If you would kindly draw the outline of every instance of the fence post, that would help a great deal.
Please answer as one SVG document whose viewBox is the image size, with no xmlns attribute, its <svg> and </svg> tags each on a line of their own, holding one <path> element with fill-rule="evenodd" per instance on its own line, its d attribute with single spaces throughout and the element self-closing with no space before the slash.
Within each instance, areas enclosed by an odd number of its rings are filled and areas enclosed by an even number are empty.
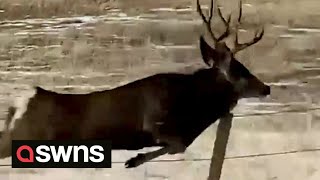
<svg viewBox="0 0 320 180">
<path fill-rule="evenodd" d="M 209 172 L 208 180 L 220 180 L 223 164 L 225 156 L 226 149 L 229 137 L 230 131 L 232 124 L 233 114 L 230 113 L 220 119 L 217 130 L 216 135 L 216 137 L 213 149 L 213 154 L 211 160 Z"/>
</svg>

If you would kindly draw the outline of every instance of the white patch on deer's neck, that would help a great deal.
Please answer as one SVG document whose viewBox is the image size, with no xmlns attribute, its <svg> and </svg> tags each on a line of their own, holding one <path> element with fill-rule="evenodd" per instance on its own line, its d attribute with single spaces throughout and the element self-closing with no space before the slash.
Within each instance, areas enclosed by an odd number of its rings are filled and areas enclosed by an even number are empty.
<svg viewBox="0 0 320 180">
<path fill-rule="evenodd" d="M 219 72 L 221 73 L 221 77 L 225 78 L 226 80 L 232 83 L 231 78 L 230 80 L 229 74 L 226 69 L 218 68 Z"/>
<path fill-rule="evenodd" d="M 27 107 L 31 98 L 35 96 L 36 92 L 36 89 L 32 89 L 32 90 L 25 93 L 20 97 L 17 98 L 14 103 L 14 106 L 16 109 L 15 113 L 10 122 L 9 126 L 9 130 L 11 130 L 13 129 L 15 125 L 17 120 L 23 117 L 23 116 L 27 110 Z"/>
<path fill-rule="evenodd" d="M 226 58 L 226 59 L 220 61 L 219 60 L 217 65 L 216 65 L 220 71 L 225 77 L 227 80 L 231 82 L 231 79 L 229 75 L 230 73 L 229 74 L 230 68 L 230 63 L 232 59 L 232 58 L 229 54 Z"/>
</svg>

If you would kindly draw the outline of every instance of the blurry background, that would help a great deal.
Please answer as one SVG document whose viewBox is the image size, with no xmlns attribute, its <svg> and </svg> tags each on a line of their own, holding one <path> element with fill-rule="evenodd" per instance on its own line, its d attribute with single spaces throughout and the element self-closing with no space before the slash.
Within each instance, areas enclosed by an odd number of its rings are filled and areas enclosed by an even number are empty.
<svg viewBox="0 0 320 180">
<path fill-rule="evenodd" d="M 0 117 L 1 127 L 6 114 L 6 109 L 14 98 L 28 91 L 30 85 L 37 85 L 60 92 L 84 93 L 99 89 L 109 89 L 160 72 L 187 72 L 203 66 L 198 46 L 198 38 L 204 31 L 201 20 L 195 9 L 195 0 L 85 0 L 0 0 Z M 240 34 L 240 41 L 245 41 L 254 36 L 252 31 L 261 25 L 265 26 L 265 35 L 260 42 L 237 54 L 237 58 L 249 68 L 258 77 L 272 86 L 271 98 L 242 100 L 234 111 L 236 116 L 233 126 L 226 156 L 231 158 L 226 160 L 222 174 L 222 180 L 232 179 L 245 180 L 320 180 L 320 151 L 235 159 L 234 156 L 283 152 L 287 151 L 320 148 L 320 102 L 320 2 L 316 0 L 243 0 L 242 30 Z M 199 180 L 207 177 L 217 123 L 205 131 L 191 146 L 184 155 L 164 156 L 158 159 L 164 160 L 185 159 L 187 161 L 170 161 L 151 162 L 134 169 L 124 169 L 123 163 L 114 163 L 112 169 L 99 170 L 87 169 L 10 169 L 11 158 L 0 160 L 0 179 L 83 179 L 144 179 L 148 180 L 167 179 Z M 237 14 L 237 0 L 219 0 L 224 17 L 232 11 Z M 139 152 L 113 151 L 113 162 L 123 162 Z M 221 32 L 221 23 L 217 18 L 214 22 L 216 31 Z M 205 9 L 209 4 L 209 0 L 202 0 L 201 3 Z"/>
</svg>

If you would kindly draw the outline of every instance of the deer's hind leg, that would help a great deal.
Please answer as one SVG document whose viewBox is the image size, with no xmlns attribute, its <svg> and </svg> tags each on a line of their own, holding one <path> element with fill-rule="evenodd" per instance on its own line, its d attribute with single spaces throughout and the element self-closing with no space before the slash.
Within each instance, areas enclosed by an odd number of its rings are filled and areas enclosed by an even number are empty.
<svg viewBox="0 0 320 180">
<path fill-rule="evenodd" d="M 25 124 L 24 126 L 17 126 L 12 129 L 3 131 L 2 134 L 2 136 L 0 140 L 0 159 L 6 158 L 11 156 L 12 154 L 12 140 L 40 140 L 44 138 L 38 137 L 40 138 L 35 138 L 35 134 L 31 131 L 31 127 L 32 125 Z"/>
<path fill-rule="evenodd" d="M 2 132 L 2 135 L 0 143 L 0 159 L 3 159 L 11 156 L 12 154 L 11 145 L 12 147 L 11 143 L 12 139 L 11 138 L 10 132 Z"/>
<path fill-rule="evenodd" d="M 28 140 L 36 139 L 38 138 L 34 138 L 39 134 L 37 130 L 36 132 L 35 129 L 42 129 L 40 128 L 34 128 L 37 127 L 33 124 L 28 122 L 26 117 L 22 117 L 10 122 L 9 122 L 1 133 L 0 144 L 0 159 L 6 158 L 12 156 L 12 140 Z M 41 139 L 39 135 L 38 139 Z"/>
<path fill-rule="evenodd" d="M 3 130 L 3 131 L 0 132 L 0 159 L 6 158 L 11 156 L 12 155 L 11 146 L 12 146 L 11 143 L 12 139 L 11 136 L 11 132 L 9 129 L 10 124 L 15 113 L 16 113 L 16 109 L 14 106 L 10 106 L 8 109 L 8 112 L 7 117 L 5 122 L 5 126 Z"/>
</svg>

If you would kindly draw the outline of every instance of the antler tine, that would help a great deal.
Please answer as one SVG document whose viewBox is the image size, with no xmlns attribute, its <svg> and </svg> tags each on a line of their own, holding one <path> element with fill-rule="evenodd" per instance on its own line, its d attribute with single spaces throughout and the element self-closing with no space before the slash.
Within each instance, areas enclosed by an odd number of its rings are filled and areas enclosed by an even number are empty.
<svg viewBox="0 0 320 180">
<path fill-rule="evenodd" d="M 210 13 L 209 11 L 210 15 L 209 13 L 209 20 L 208 21 L 211 25 L 211 21 L 213 17 L 213 15 L 214 11 L 213 13 L 214 6 L 214 2 L 213 1 L 215 0 L 211 0 L 210 7 Z"/>
<path fill-rule="evenodd" d="M 258 31 L 255 32 L 255 38 L 254 36 L 253 40 L 249 41 L 250 42 L 239 44 L 238 42 L 237 44 L 233 51 L 233 53 L 235 53 L 244 49 L 256 43 L 261 40 L 264 34 L 264 29 L 262 26 L 260 34 L 258 36 Z"/>
<path fill-rule="evenodd" d="M 240 23 L 242 16 L 242 0 L 239 0 L 239 9 L 238 22 Z"/>
<path fill-rule="evenodd" d="M 214 5 L 213 0 L 211 0 L 210 13 L 209 18 L 207 21 L 201 9 L 201 8 L 199 0 L 197 0 L 197 11 L 201 17 L 206 26 L 207 29 L 212 39 L 213 39 L 214 43 L 217 43 L 218 41 L 213 32 L 211 26 L 211 21 L 213 17 L 213 9 Z"/>
<path fill-rule="evenodd" d="M 219 16 L 223 22 L 223 23 L 226 28 L 223 34 L 221 35 L 220 36 L 217 40 L 220 41 L 226 38 L 230 34 L 230 30 L 229 26 L 230 26 L 229 24 L 231 20 L 231 14 L 229 14 L 227 20 L 225 19 L 224 18 L 222 15 L 220 8 L 217 6 L 217 11 Z"/>
<path fill-rule="evenodd" d="M 256 43 L 261 40 L 264 34 L 264 27 L 262 26 L 260 34 L 258 36 L 258 29 L 255 33 L 255 37 L 250 41 L 245 43 L 240 44 L 238 41 L 238 27 L 239 27 L 242 16 L 242 0 L 239 0 L 239 13 L 238 17 L 237 24 L 235 27 L 235 32 L 234 49 L 233 48 L 232 52 L 235 53 L 244 49 Z"/>
</svg>

